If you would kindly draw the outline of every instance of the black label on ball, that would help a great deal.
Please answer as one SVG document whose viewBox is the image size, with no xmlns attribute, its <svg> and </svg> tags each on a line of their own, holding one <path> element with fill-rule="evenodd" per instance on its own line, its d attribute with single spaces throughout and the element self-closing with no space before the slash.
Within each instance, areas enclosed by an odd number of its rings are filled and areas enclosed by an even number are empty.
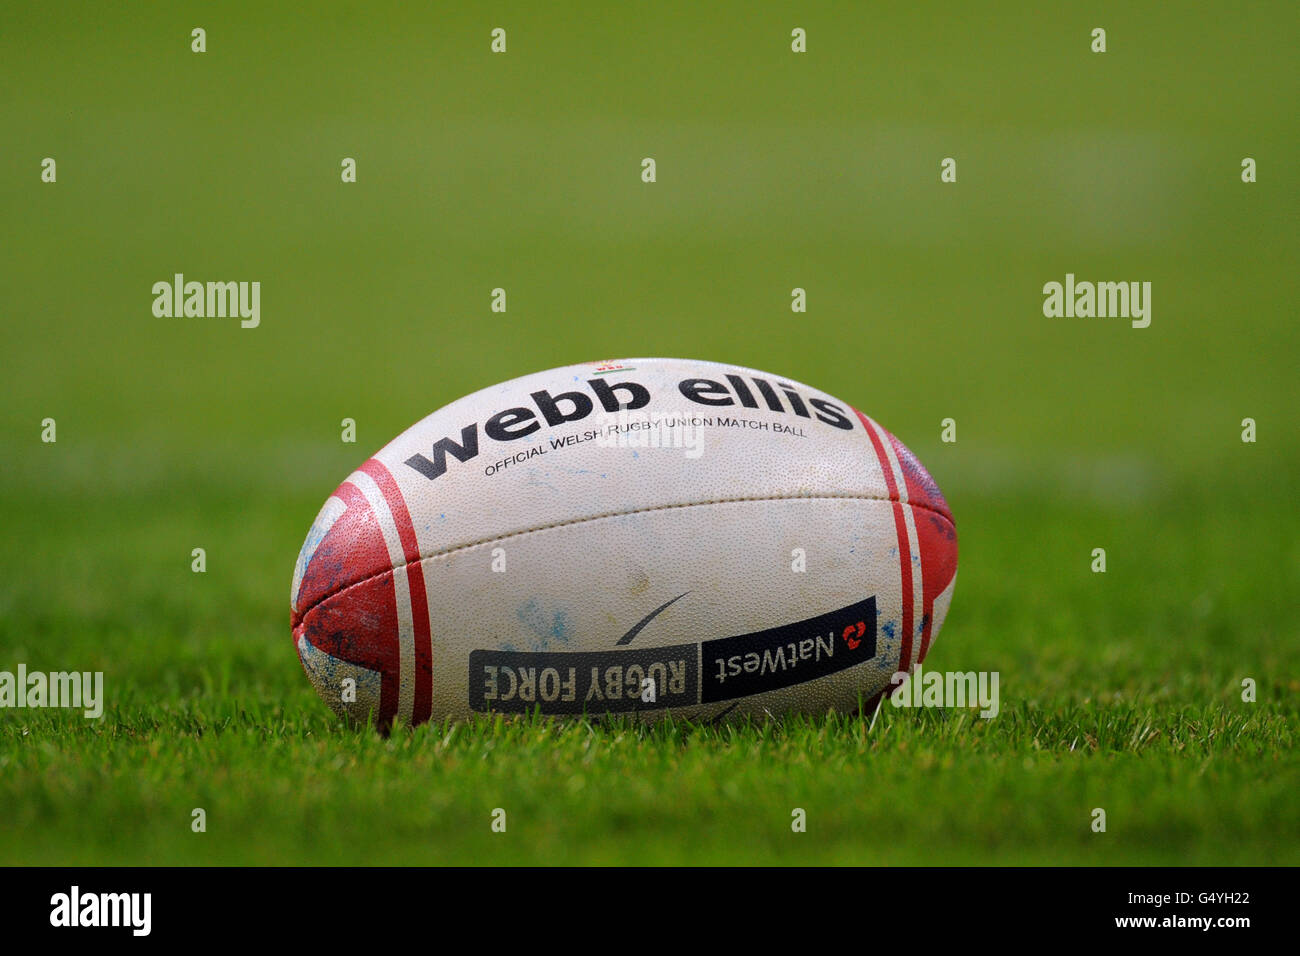
<svg viewBox="0 0 1300 956">
<path fill-rule="evenodd" d="M 477 711 L 522 712 L 540 707 L 542 712 L 559 714 L 598 713 L 684 706 L 698 703 L 698 644 L 686 644 L 667 647 L 628 649 L 597 652 L 516 652 L 476 650 L 469 655 L 470 706 Z M 648 688 L 652 688 L 655 702 L 642 702 Z"/>
<path fill-rule="evenodd" d="M 690 644 L 584 652 L 530 652 L 475 650 L 469 657 L 469 704 L 474 711 L 521 712 L 540 708 L 542 713 L 564 714 L 622 712 L 671 708 L 736 699 L 815 680 L 876 657 L 877 610 L 874 596 L 845 608 L 797 622 L 743 635 Z"/>
<path fill-rule="evenodd" d="M 877 612 L 873 597 L 838 611 L 791 624 L 739 636 L 702 642 L 703 689 L 701 702 L 710 703 L 753 695 L 817 679 L 874 658 L 876 652 Z"/>
</svg>

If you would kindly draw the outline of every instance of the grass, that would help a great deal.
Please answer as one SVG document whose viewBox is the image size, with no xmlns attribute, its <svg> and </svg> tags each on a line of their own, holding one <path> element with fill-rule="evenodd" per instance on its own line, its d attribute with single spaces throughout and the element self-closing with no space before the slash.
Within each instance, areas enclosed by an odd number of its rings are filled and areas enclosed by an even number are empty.
<svg viewBox="0 0 1300 956">
<path fill-rule="evenodd" d="M 342 731 L 295 697 L 292 707 L 185 700 L 168 707 L 130 705 L 100 726 L 42 715 L 4 729 L 1 794 L 8 801 L 22 780 L 17 812 L 5 820 L 4 863 L 357 864 L 810 864 L 1295 864 L 1299 818 L 1293 798 L 1300 772 L 1283 754 L 1294 746 L 1294 715 L 1220 703 L 1157 709 L 1120 700 L 1046 710 L 1017 704 L 991 723 L 967 713 L 885 711 L 875 724 L 844 716 L 719 727 L 490 718 L 379 737 L 368 730 Z M 1107 810 L 1106 833 L 1089 828 L 1096 807 Z M 207 833 L 191 832 L 191 812 L 205 810 Z M 793 809 L 807 811 L 807 831 L 791 832 Z M 490 829 L 497 808 L 507 814 L 504 834 Z"/>
<path fill-rule="evenodd" d="M 1071 499 L 1054 486 L 1007 495 L 953 488 L 964 559 L 952 614 L 927 664 L 936 668 L 999 671 L 1002 711 L 991 721 L 966 712 L 884 708 L 875 723 L 845 716 L 712 726 L 499 718 L 379 734 L 337 724 L 307 685 L 288 640 L 284 560 L 313 507 L 305 492 L 245 470 L 242 499 L 200 455 L 188 496 L 142 497 L 134 486 L 31 489 L 29 510 L 11 515 L 9 533 L 33 543 L 26 556 L 7 553 L 0 644 L 33 669 L 104 669 L 109 708 L 100 722 L 52 711 L 6 711 L 0 724 L 0 863 L 744 864 L 1295 864 L 1300 858 L 1297 648 L 1285 623 L 1288 597 L 1265 586 L 1280 567 L 1294 576 L 1295 546 L 1268 530 L 1277 517 L 1259 508 L 1225 516 L 1211 495 L 1181 488 L 1174 517 L 1152 502 Z M 100 518 L 100 534 L 88 540 L 64 503 L 75 498 Z M 191 572 L 188 547 L 197 540 L 208 546 L 208 572 Z M 1109 549 L 1107 574 L 1090 572 L 1090 547 L 1100 541 Z M 1257 544 L 1222 566 L 1205 555 L 1230 553 L 1244 533 Z M 1258 682 L 1258 703 L 1240 699 L 1245 676 Z M 795 807 L 808 812 L 807 833 L 790 831 Z M 190 831 L 195 807 L 206 811 L 207 833 Z M 505 834 L 489 829 L 496 807 L 508 814 Z M 1089 828 L 1097 806 L 1107 813 L 1107 833 Z M 62 569 L 54 577 L 30 574 L 28 562 Z"/>
<path fill-rule="evenodd" d="M 1184 9 L 1137 3 L 1089 13 L 1003 1 L 970 12 L 933 3 L 857 12 L 835 3 L 758 7 L 552 14 L 535 4 L 499 5 L 511 52 L 493 58 L 479 13 L 401 5 L 362 11 L 326 2 L 307 12 L 248 4 L 13 11 L 0 34 L 0 223 L 9 242 L 0 287 L 0 669 L 104 671 L 107 709 L 99 722 L 61 712 L 0 709 L 0 864 L 269 863 L 1295 864 L 1300 861 L 1300 643 L 1294 596 L 1300 592 L 1300 418 L 1295 414 L 1298 195 L 1286 168 L 1297 152 L 1294 3 Z M 689 355 L 773 370 L 851 400 L 905 440 L 934 473 L 956 514 L 962 556 L 954 604 L 927 666 L 1000 673 L 1001 715 L 886 709 L 874 723 L 844 717 L 716 726 L 492 720 L 379 735 L 337 725 L 308 686 L 288 638 L 288 592 L 294 557 L 323 498 L 369 452 L 436 407 L 481 386 L 554 365 L 627 355 Z M 1153 325 L 1043 318 L 1041 287 L 1065 276 L 1153 281 Z M 151 285 L 179 271 L 195 279 L 262 281 L 262 325 L 153 318 Z M 808 54 L 787 53 L 791 26 L 809 30 Z M 189 29 L 208 27 L 209 53 L 189 53 Z M 1087 52 L 1098 23 L 1109 30 L 1110 53 Z M 339 183 L 341 157 L 358 159 L 358 183 Z M 940 160 L 958 159 L 958 183 L 939 183 Z M 659 182 L 639 181 L 642 157 L 658 159 Z M 45 156 L 58 159 L 58 183 L 38 181 Z M 808 313 L 789 312 L 793 287 L 808 290 Z M 509 291 L 505 316 L 488 310 L 495 287 Z M 957 420 L 957 444 L 937 440 L 945 417 Z M 1259 162 L 1258 183 L 1240 181 L 1244 156 Z M 357 421 L 357 443 L 339 442 L 341 419 Z M 1259 441 L 1240 441 L 1242 418 L 1257 419 Z M 58 443 L 39 441 L 43 419 L 58 421 Z M 1107 573 L 1090 571 L 1092 549 L 1106 548 Z M 791 832 L 793 808 L 808 811 L 807 833 Z M 490 831 L 493 808 L 507 811 L 506 833 Z M 192 549 L 205 549 L 207 572 L 191 572 Z"/>
</svg>

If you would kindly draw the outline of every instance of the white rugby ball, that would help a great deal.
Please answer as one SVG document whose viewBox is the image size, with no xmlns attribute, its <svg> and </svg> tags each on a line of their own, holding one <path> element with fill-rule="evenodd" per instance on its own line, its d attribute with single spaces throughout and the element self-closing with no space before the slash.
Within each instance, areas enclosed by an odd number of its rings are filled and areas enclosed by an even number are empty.
<svg viewBox="0 0 1300 956">
<path fill-rule="evenodd" d="M 709 719 L 723 715 L 873 709 L 898 672 L 908 672 L 925 657 L 950 606 L 958 551 L 952 515 L 931 476 L 896 438 L 854 407 L 806 385 L 750 368 L 660 357 L 556 368 L 492 386 L 443 407 L 401 434 L 352 473 L 327 499 L 301 548 L 291 589 L 292 633 L 304 669 L 321 697 L 339 714 L 387 726 L 493 711 L 567 715 L 617 713 Z"/>
</svg>

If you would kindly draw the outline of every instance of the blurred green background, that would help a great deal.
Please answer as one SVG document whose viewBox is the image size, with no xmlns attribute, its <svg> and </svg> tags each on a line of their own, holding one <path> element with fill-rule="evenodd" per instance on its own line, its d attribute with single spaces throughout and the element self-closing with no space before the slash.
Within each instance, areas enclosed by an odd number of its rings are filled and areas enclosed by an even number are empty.
<svg viewBox="0 0 1300 956">
<path fill-rule="evenodd" d="M 7 6 L 0 14 L 0 389 L 0 668 L 105 670 L 110 711 L 97 724 L 50 712 L 0 711 L 0 862 L 326 862 L 359 859 L 329 846 L 367 844 L 370 862 L 1297 862 L 1300 776 L 1291 746 L 1300 692 L 1297 371 L 1297 6 L 1281 4 L 683 4 L 494 4 L 484 11 L 337 2 L 290 10 L 251 4 Z M 413 421 L 474 388 L 543 368 L 601 357 L 693 356 L 774 370 L 842 397 L 882 421 L 925 460 L 953 505 L 963 549 L 956 600 L 930 662 L 943 669 L 999 669 L 1007 718 L 966 737 L 930 714 L 875 744 L 838 724 L 683 738 L 586 728 L 555 748 L 544 729 L 474 727 L 452 743 L 439 731 L 387 741 L 338 729 L 305 683 L 288 635 L 288 587 L 297 549 L 321 501 L 354 466 Z M 151 287 L 179 271 L 192 280 L 260 280 L 262 326 L 244 331 L 234 319 L 154 318 Z M 1153 323 L 1043 317 L 1042 285 L 1066 276 L 1153 283 Z M 510 844 L 465 835 L 509 798 L 546 824 Z M 755 826 L 787 831 L 790 800 L 843 825 L 812 828 L 802 844 L 754 838 Z M 1081 838 L 1087 810 L 1103 801 L 1126 820 L 1123 839 Z M 189 808 L 202 804 L 219 820 L 203 844 L 189 833 Z M 916 838 L 882 845 L 870 823 L 888 820 Z M 1092 548 L 1108 549 L 1108 573 L 1089 573 Z M 1259 681 L 1259 703 L 1240 702 L 1241 678 Z M 508 53 L 489 52 L 491 28 L 507 30 Z M 207 548 L 208 573 L 190 573 L 193 547 Z M 340 183 L 342 158 L 357 159 L 358 183 Z M 884 781 L 914 822 L 879 801 Z M 790 312 L 792 288 L 808 290 L 808 313 Z M 357 444 L 339 442 L 343 417 L 357 420 Z M 1242 158 L 1258 160 L 1259 182 L 1241 182 Z M 790 52 L 792 28 L 807 30 L 808 53 Z M 938 441 L 945 417 L 957 420 L 957 444 Z M 58 183 L 39 181 L 44 157 L 57 160 Z M 1239 440 L 1244 417 L 1258 421 L 1258 443 Z M 939 182 L 944 157 L 957 160 L 958 182 Z M 44 418 L 57 419 L 58 443 L 39 441 Z M 1108 53 L 1090 52 L 1093 28 L 1107 30 Z M 192 28 L 206 29 L 207 53 L 190 52 Z M 640 181 L 642 158 L 657 160 L 657 183 Z M 651 782 L 623 790 L 639 759 Z M 505 315 L 489 311 L 494 287 L 508 293 Z"/>
</svg>

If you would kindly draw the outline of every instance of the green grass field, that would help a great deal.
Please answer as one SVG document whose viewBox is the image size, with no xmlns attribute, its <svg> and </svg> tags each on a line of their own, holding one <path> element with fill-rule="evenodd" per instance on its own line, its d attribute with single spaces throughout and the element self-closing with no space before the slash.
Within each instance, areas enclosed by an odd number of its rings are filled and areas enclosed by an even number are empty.
<svg viewBox="0 0 1300 956">
<path fill-rule="evenodd" d="M 716 864 L 1300 864 L 1300 623 L 1300 488 L 1297 66 L 1300 14 L 1281 3 L 1252 5 L 1099 4 L 1085 11 L 1013 3 L 846 10 L 851 5 L 575 8 L 564 15 L 500 4 L 488 15 L 323 4 L 310 15 L 234 5 L 6 10 L 0 30 L 0 324 L 0 669 L 104 671 L 106 712 L 97 722 L 64 711 L 0 709 L 0 864 Z M 677 354 L 770 369 L 853 401 L 913 447 L 948 495 L 962 545 L 956 599 L 926 667 L 1000 672 L 1002 714 L 884 708 L 874 723 L 844 716 L 715 727 L 497 720 L 379 734 L 338 725 L 307 684 L 289 638 L 288 591 L 298 547 L 324 497 L 367 455 L 430 410 L 489 383 L 572 361 Z M 173 275 L 262 281 L 262 323 L 153 317 L 151 285 Z M 1041 287 L 1065 277 L 1153 282 L 1153 323 L 1043 317 Z M 508 53 L 487 52 L 493 26 L 508 29 Z M 358 183 L 339 183 L 341 158 L 357 158 Z M 808 29 L 808 53 L 789 52 L 792 27 Z M 1108 30 L 1109 53 L 1088 52 L 1095 26 Z M 793 287 L 808 289 L 808 314 L 790 313 Z M 189 52 L 193 27 L 208 30 L 208 53 Z M 642 157 L 657 158 L 658 182 L 639 181 Z M 940 160 L 957 159 L 958 182 L 939 182 Z M 510 295 L 505 316 L 488 308 L 496 286 Z M 357 420 L 357 443 L 338 440 L 343 417 Z M 1242 158 L 1258 161 L 1258 183 L 1241 182 Z M 957 420 L 958 442 L 938 440 L 945 417 Z M 43 158 L 57 160 L 57 183 L 40 182 Z M 791 833 L 792 809 L 807 811 L 807 833 Z M 1245 417 L 1258 421 L 1258 442 L 1240 441 Z M 1107 573 L 1089 570 L 1095 547 L 1107 550 Z M 43 419 L 57 421 L 57 443 L 41 442 Z M 192 809 L 206 810 L 207 832 L 191 832 Z M 506 833 L 490 831 L 493 809 L 507 811 Z M 1106 809 L 1107 832 L 1091 831 L 1093 808 Z M 191 572 L 191 549 L 202 547 L 208 571 Z"/>
</svg>

